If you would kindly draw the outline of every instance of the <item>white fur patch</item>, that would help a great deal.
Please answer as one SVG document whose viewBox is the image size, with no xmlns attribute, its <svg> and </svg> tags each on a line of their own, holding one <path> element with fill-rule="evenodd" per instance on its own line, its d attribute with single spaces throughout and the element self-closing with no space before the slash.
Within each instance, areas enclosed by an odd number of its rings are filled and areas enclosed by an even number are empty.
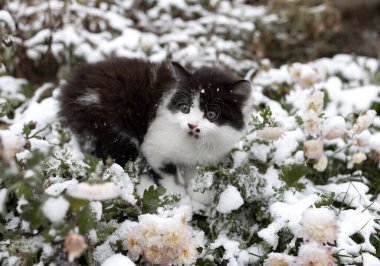
<svg viewBox="0 0 380 266">
<path fill-rule="evenodd" d="M 92 91 L 88 91 L 84 93 L 84 94 L 77 98 L 77 101 L 83 104 L 87 105 L 94 104 L 98 104 L 100 102 L 100 98 L 98 94 L 96 92 Z"/>
<path fill-rule="evenodd" d="M 243 136 L 244 132 L 227 125 L 219 126 L 204 118 L 204 114 L 199 108 L 199 101 L 195 98 L 194 103 L 187 115 L 181 112 L 172 113 L 164 104 L 158 111 L 156 117 L 152 122 L 141 146 L 142 152 L 152 167 L 160 173 L 159 169 L 165 163 L 173 163 L 177 165 L 195 165 L 199 163 L 204 164 L 214 164 L 220 161 L 230 150 L 237 141 Z M 189 129 L 188 124 L 195 124 L 200 130 L 198 139 L 189 135 Z"/>
</svg>

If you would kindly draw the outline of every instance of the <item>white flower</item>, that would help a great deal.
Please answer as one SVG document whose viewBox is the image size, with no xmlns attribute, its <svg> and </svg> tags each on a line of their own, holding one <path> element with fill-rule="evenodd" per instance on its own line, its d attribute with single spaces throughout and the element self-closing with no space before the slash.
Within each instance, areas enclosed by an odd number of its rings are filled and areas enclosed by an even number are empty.
<svg viewBox="0 0 380 266">
<path fill-rule="evenodd" d="M 324 139 L 330 140 L 342 137 L 346 134 L 346 126 L 345 119 L 341 116 L 334 116 L 336 117 L 332 117 L 325 120 L 322 127 L 322 135 Z"/>
<path fill-rule="evenodd" d="M 147 261 L 153 264 L 162 264 L 162 257 L 166 255 L 168 253 L 163 252 L 157 245 L 154 245 L 147 247 L 144 252 L 145 258 Z"/>
<path fill-rule="evenodd" d="M 120 193 L 120 190 L 114 183 L 110 182 L 94 184 L 84 183 L 74 184 L 67 187 L 66 193 L 72 197 L 81 199 L 92 200 L 99 200 L 97 201 L 112 199 L 118 197 Z"/>
<path fill-rule="evenodd" d="M 311 87 L 320 80 L 320 76 L 319 75 L 314 69 L 307 65 L 298 63 L 296 63 L 292 65 L 290 72 L 291 78 L 301 86 L 301 88 L 309 88 Z"/>
<path fill-rule="evenodd" d="M 323 110 L 324 100 L 324 94 L 322 91 L 318 90 L 314 91 L 309 95 L 309 96 L 307 100 L 306 110 L 314 112 L 318 115 L 320 115 L 321 114 Z"/>
<path fill-rule="evenodd" d="M 309 244 L 304 244 L 300 246 L 297 261 L 299 266 L 332 266 L 337 265 L 333 256 L 332 257 L 332 252 L 330 248 L 319 245 L 315 243 L 307 243 Z"/>
<path fill-rule="evenodd" d="M 324 243 L 334 243 L 338 230 L 336 218 L 335 214 L 330 210 L 326 208 L 310 208 L 303 212 L 302 217 L 300 222 L 301 226 L 301 235 L 305 240 L 314 241 L 321 244 Z"/>
<path fill-rule="evenodd" d="M 322 157 L 324 153 L 323 146 L 323 142 L 320 140 L 309 140 L 304 142 L 304 148 L 303 146 L 305 156 L 310 159 L 314 159 L 318 160 Z"/>
<path fill-rule="evenodd" d="M 197 259 L 198 255 L 196 248 L 194 246 L 190 246 L 188 247 L 183 247 L 179 252 L 178 257 L 176 261 L 178 265 L 191 265 Z"/>
<path fill-rule="evenodd" d="M 372 152 L 372 159 L 377 160 L 375 161 L 380 161 L 380 133 L 375 133 L 370 137 L 369 144 L 370 148 Z"/>
<path fill-rule="evenodd" d="M 294 63 L 291 68 L 290 71 L 290 75 L 292 79 L 293 80 L 297 82 L 300 80 L 302 72 L 302 67 L 306 65 L 304 65 L 299 63 Z"/>
<path fill-rule="evenodd" d="M 271 141 L 279 139 L 284 133 L 283 129 L 279 127 L 264 127 L 266 128 L 257 131 L 257 136 L 265 140 Z"/>
<path fill-rule="evenodd" d="M 364 147 L 368 145 L 370 145 L 369 144 L 371 137 L 371 132 L 367 129 L 360 133 L 353 136 L 353 145 L 360 147 Z"/>
<path fill-rule="evenodd" d="M 266 266 L 291 266 L 295 264 L 295 257 L 280 253 L 271 253 L 267 256 L 269 257 L 265 260 L 263 265 Z"/>
<path fill-rule="evenodd" d="M 163 265 L 190 265 L 194 263 L 198 257 L 197 247 L 202 246 L 204 241 L 202 232 L 194 231 L 191 227 L 187 225 L 187 213 L 180 208 L 178 208 L 175 213 L 171 213 L 171 217 L 165 217 L 149 214 L 139 215 L 139 223 L 131 222 L 123 242 L 124 248 L 128 250 L 128 254 L 132 260 L 138 260 L 141 255 L 148 263 Z"/>
<path fill-rule="evenodd" d="M 314 164 L 313 167 L 315 169 L 319 172 L 321 172 L 325 171 L 326 168 L 328 164 L 328 158 L 324 155 L 317 161 L 318 162 Z"/>
<path fill-rule="evenodd" d="M 84 237 L 78 234 L 69 234 L 66 238 L 64 242 L 64 248 L 68 254 L 68 258 L 69 262 L 73 262 L 75 259 L 80 257 L 84 250 L 86 249 L 87 245 L 86 245 Z"/>
<path fill-rule="evenodd" d="M 309 135 L 316 136 L 320 131 L 320 119 L 316 113 L 312 112 L 307 112 L 302 119 L 303 119 L 303 124 L 305 128 L 305 133 Z"/>
<path fill-rule="evenodd" d="M 372 125 L 373 122 L 376 115 L 376 111 L 374 110 L 368 110 L 363 114 L 359 116 L 355 123 L 353 127 L 353 132 L 354 134 L 358 134 L 362 132 Z"/>
<path fill-rule="evenodd" d="M 355 164 L 360 164 L 367 159 L 367 157 L 365 153 L 361 152 L 353 154 L 351 160 L 348 164 L 347 167 L 348 169 L 352 169 Z"/>
</svg>

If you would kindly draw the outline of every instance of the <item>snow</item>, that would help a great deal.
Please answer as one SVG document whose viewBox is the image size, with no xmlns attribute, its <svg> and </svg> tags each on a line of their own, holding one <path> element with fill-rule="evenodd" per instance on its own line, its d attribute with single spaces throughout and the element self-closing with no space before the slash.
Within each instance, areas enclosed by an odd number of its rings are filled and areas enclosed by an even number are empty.
<svg viewBox="0 0 380 266">
<path fill-rule="evenodd" d="M 105 266 L 135 266 L 136 264 L 131 261 L 128 257 L 121 254 L 114 254 L 106 260 L 100 265 Z"/>
<path fill-rule="evenodd" d="M 8 230 L 14 230 L 19 227 L 20 221 L 21 221 L 19 217 L 15 216 L 14 212 L 12 211 L 8 213 L 5 218 L 7 222 L 5 226 L 5 229 Z"/>
<path fill-rule="evenodd" d="M 274 154 L 274 160 L 277 165 L 283 165 L 284 161 L 289 158 L 290 158 L 292 153 L 297 149 L 301 141 L 303 141 L 305 137 L 303 133 L 302 133 L 300 129 L 296 129 L 296 130 L 284 132 L 284 133 L 280 139 L 274 142 L 274 146 L 276 150 Z"/>
<path fill-rule="evenodd" d="M 234 210 L 236 210 L 241 207 L 240 206 L 244 204 L 244 201 L 236 187 L 229 185 L 220 195 L 218 204 L 216 208 L 220 213 L 224 213 L 225 214 L 229 213 Z"/>
<path fill-rule="evenodd" d="M 337 200 L 342 201 L 352 207 L 357 208 L 359 212 L 363 210 L 372 203 L 366 195 L 369 189 L 368 186 L 360 182 L 345 182 L 347 183 L 334 184 L 330 184 L 322 186 L 316 186 L 325 192 L 332 192 L 336 193 Z"/>
<path fill-rule="evenodd" d="M 363 257 L 363 265 L 368 266 L 376 266 L 380 265 L 380 261 L 379 258 L 378 258 L 373 255 L 372 255 L 369 253 L 364 252 L 362 255 Z"/>
<path fill-rule="evenodd" d="M 339 230 L 337 236 L 337 240 L 338 246 L 343 249 L 342 253 L 345 254 L 349 253 L 354 254 L 358 254 L 362 251 L 367 251 L 372 253 L 376 253 L 376 249 L 370 242 L 370 235 L 376 233 L 376 228 L 379 229 L 379 227 L 376 223 L 373 218 L 368 211 L 360 212 L 353 210 L 345 210 L 340 213 L 338 222 Z M 360 233 L 364 240 L 363 243 L 355 243 L 350 237 L 357 233 Z"/>
<path fill-rule="evenodd" d="M 268 227 L 263 229 L 258 232 L 259 237 L 263 239 L 275 249 L 278 244 L 278 237 L 277 233 L 284 228 L 289 228 L 294 235 L 298 235 L 300 228 L 300 223 L 302 216 L 303 212 L 318 201 L 319 197 L 314 194 L 308 195 L 310 196 L 305 196 L 299 193 L 285 192 L 284 197 L 284 202 L 277 202 L 273 203 L 270 207 L 270 211 L 273 221 Z"/>
<path fill-rule="evenodd" d="M 70 205 L 68 201 L 66 200 L 61 196 L 57 198 L 50 198 L 46 201 L 42 207 L 42 211 L 45 216 L 53 223 L 58 223 L 63 222 L 64 217 L 65 217 Z"/>
<path fill-rule="evenodd" d="M 91 203 L 90 201 L 90 206 L 92 210 L 96 215 L 96 219 L 99 221 L 101 219 L 102 213 L 102 203 L 99 201 L 92 201 Z"/>
<path fill-rule="evenodd" d="M 88 238 L 91 244 L 96 244 L 98 240 L 97 234 L 95 229 L 91 229 L 88 234 Z"/>
<path fill-rule="evenodd" d="M 19 198 L 18 203 L 16 209 L 19 214 L 21 214 L 23 212 L 22 207 L 29 204 L 30 203 L 26 200 L 24 195 L 22 195 L 20 199 Z"/>
<path fill-rule="evenodd" d="M 133 194 L 134 188 L 132 181 L 131 181 L 129 176 L 125 173 L 123 168 L 120 165 L 116 164 L 112 164 L 105 172 L 103 177 L 105 180 L 110 179 L 114 182 L 114 183 L 119 189 L 120 193 L 120 197 L 125 200 L 131 204 L 135 204 L 136 200 Z"/>
<path fill-rule="evenodd" d="M 25 100 L 25 96 L 21 93 L 21 87 L 27 83 L 28 82 L 24 79 L 15 78 L 10 76 L 1 76 L 0 79 L 0 95 L 1 97 L 18 99 L 22 101 Z"/>
<path fill-rule="evenodd" d="M 7 199 L 7 195 L 8 191 L 6 188 L 4 188 L 0 190 L 0 212 L 1 214 L 4 213 L 6 205 L 5 207 L 5 204 Z"/>
<path fill-rule="evenodd" d="M 45 193 L 46 193 L 51 196 L 55 196 L 55 197 L 60 195 L 65 189 L 71 185 L 79 184 L 77 183 L 79 182 L 75 179 L 71 179 L 66 181 L 54 184 L 45 189 Z"/>
<path fill-rule="evenodd" d="M 0 10 L 0 22 L 3 21 L 13 33 L 16 29 L 15 23 L 12 17 L 9 13 L 8 11 L 4 10 Z"/>
<path fill-rule="evenodd" d="M 215 249 L 222 246 L 225 250 L 223 257 L 223 259 L 227 260 L 229 266 L 245 265 L 249 263 L 253 263 L 258 262 L 260 257 L 262 254 L 262 250 L 256 246 L 252 246 L 246 250 L 241 250 L 239 247 L 240 243 L 227 237 L 226 235 L 222 234 L 210 245 L 211 249 Z"/>
</svg>

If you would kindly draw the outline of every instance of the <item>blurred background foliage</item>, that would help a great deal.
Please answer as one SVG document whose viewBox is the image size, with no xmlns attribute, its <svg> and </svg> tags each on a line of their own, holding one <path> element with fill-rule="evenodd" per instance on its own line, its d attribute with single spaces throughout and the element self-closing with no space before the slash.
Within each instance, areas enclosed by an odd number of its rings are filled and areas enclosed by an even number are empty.
<svg viewBox="0 0 380 266">
<path fill-rule="evenodd" d="M 258 61 L 263 58 L 269 58 L 274 65 L 297 61 L 308 61 L 325 56 L 329 57 L 338 53 L 351 53 L 378 58 L 380 50 L 380 0 L 374 0 L 312 0 L 308 1 L 292 0 L 247 0 L 245 1 L 233 1 L 233 5 L 243 4 L 261 6 L 265 9 L 265 16 L 254 16 L 254 29 L 221 31 L 216 27 L 210 26 L 204 34 L 193 35 L 199 39 L 211 40 L 215 36 L 222 36 L 224 40 L 241 41 L 241 46 L 237 49 L 232 49 L 233 58 Z M 15 30 L 5 23 L 0 23 L 0 35 L 1 39 L 0 56 L 3 71 L 13 76 L 25 78 L 34 83 L 39 84 L 49 81 L 57 82 L 60 78 L 65 78 L 71 67 L 79 62 L 88 61 L 86 56 L 74 51 L 76 42 L 53 37 L 57 32 L 62 31 L 67 23 L 84 30 L 84 40 L 88 40 L 88 45 L 93 47 L 97 45 L 95 36 L 110 34 L 109 39 L 116 38 L 121 35 L 120 29 L 123 25 L 117 26 L 117 17 L 109 17 L 100 15 L 95 10 L 112 11 L 130 20 L 128 27 L 160 36 L 166 33 L 165 25 L 160 25 L 146 15 L 153 7 L 157 6 L 157 1 L 149 0 L 126 1 L 124 5 L 117 0 L 99 1 L 101 0 L 87 1 L 83 0 L 61 1 L 63 5 L 57 5 L 55 1 L 27 0 L 21 1 L 1 0 L 0 9 L 7 9 L 13 2 L 13 9 L 9 10 L 15 21 Z M 197 8 L 199 1 L 187 0 L 186 4 L 194 8 L 183 10 L 174 4 L 170 10 L 159 10 L 160 19 L 169 13 L 171 17 L 178 17 L 184 21 L 199 20 L 207 14 L 217 13 L 221 1 L 201 0 L 202 9 Z M 70 8 L 74 4 L 85 5 L 94 8 L 94 12 L 82 12 L 80 8 Z M 140 43 L 140 47 L 145 55 L 149 55 L 151 47 Z M 170 43 L 160 43 L 161 47 L 167 45 L 166 57 L 171 58 Z M 19 12 L 17 5 L 23 9 L 30 12 Z M 177 41 L 176 45 L 184 46 L 187 44 Z M 105 57 L 116 55 L 111 53 L 102 54 Z"/>
</svg>

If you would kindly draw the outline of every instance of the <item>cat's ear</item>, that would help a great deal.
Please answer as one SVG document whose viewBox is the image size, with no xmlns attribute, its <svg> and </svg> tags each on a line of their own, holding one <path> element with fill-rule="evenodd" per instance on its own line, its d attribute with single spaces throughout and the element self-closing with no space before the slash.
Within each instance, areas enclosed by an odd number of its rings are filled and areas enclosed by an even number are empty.
<svg viewBox="0 0 380 266">
<path fill-rule="evenodd" d="M 252 87 L 250 82 L 246 80 L 240 80 L 232 84 L 232 91 L 234 94 L 239 96 L 243 98 L 244 99 L 248 99 L 250 96 L 252 91 Z"/>
<path fill-rule="evenodd" d="M 189 72 L 182 66 L 177 62 L 171 62 L 176 78 L 182 79 L 186 79 L 191 77 L 191 73 Z"/>
</svg>

